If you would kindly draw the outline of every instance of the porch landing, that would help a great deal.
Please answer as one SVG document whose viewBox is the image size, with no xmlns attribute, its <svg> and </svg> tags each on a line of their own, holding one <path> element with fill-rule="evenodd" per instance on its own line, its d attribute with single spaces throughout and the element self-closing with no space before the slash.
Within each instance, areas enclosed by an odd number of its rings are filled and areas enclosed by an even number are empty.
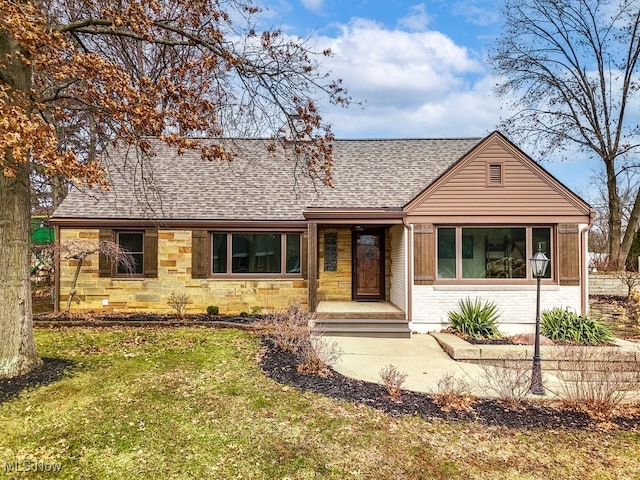
<svg viewBox="0 0 640 480">
<path fill-rule="evenodd" d="M 375 302 L 335 301 L 321 301 L 316 310 L 316 328 L 324 334 L 335 336 L 373 337 L 398 338 L 409 338 L 411 334 L 406 317 L 406 313 L 396 306 L 388 302 L 379 301 Z"/>
</svg>

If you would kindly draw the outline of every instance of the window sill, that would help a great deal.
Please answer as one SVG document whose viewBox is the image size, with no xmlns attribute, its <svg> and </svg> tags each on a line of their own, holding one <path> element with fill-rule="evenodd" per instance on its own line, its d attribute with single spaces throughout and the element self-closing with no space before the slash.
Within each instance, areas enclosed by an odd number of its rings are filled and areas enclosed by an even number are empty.
<svg viewBox="0 0 640 480">
<path fill-rule="evenodd" d="M 305 278 L 299 275 L 295 274 L 284 275 L 280 274 L 264 275 L 266 274 L 243 274 L 223 275 L 217 274 L 219 275 L 211 275 L 205 278 L 208 280 L 229 281 L 242 280 L 270 281 L 279 280 L 283 280 L 287 281 L 294 280 L 298 281 L 301 280 L 305 280 Z"/>
<path fill-rule="evenodd" d="M 537 289 L 536 283 L 495 283 L 491 282 L 477 283 L 468 283 L 456 282 L 442 283 L 440 282 L 433 285 L 433 291 L 494 291 L 498 289 L 501 291 L 533 291 Z M 548 291 L 557 291 L 561 288 L 557 283 L 551 282 L 541 282 L 541 288 Z"/>
</svg>

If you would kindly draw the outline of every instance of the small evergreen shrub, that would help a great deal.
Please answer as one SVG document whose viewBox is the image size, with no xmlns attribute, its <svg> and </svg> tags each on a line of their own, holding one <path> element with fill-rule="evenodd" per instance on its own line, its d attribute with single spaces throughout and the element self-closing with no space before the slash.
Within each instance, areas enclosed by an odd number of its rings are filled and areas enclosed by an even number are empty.
<svg viewBox="0 0 640 480">
<path fill-rule="evenodd" d="M 497 326 L 497 322 L 499 315 L 495 304 L 489 301 L 483 302 L 478 298 L 473 301 L 468 297 L 459 301 L 460 312 L 449 312 L 448 317 L 451 322 L 453 331 L 469 337 L 480 339 L 493 338 L 500 338 L 501 336 Z"/>
<path fill-rule="evenodd" d="M 614 338 L 611 329 L 602 322 L 600 318 L 592 318 L 577 314 L 568 308 L 563 308 L 557 307 L 550 310 L 543 311 L 541 315 L 541 333 L 545 336 L 553 341 L 568 342 L 587 345 L 600 345 L 614 342 Z"/>
<path fill-rule="evenodd" d="M 220 314 L 219 313 L 219 307 L 217 306 L 211 305 L 207 307 L 207 315 L 211 316 Z"/>
</svg>

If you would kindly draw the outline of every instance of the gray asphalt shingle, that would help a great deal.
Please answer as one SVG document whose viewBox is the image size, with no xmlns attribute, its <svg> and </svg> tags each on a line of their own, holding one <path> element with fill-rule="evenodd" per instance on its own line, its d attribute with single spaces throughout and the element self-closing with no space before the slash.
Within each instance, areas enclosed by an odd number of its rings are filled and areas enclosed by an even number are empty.
<svg viewBox="0 0 640 480">
<path fill-rule="evenodd" d="M 296 174 L 293 161 L 287 159 L 280 148 L 274 153 L 267 151 L 265 141 L 258 139 L 232 140 L 232 145 L 239 155 L 230 162 L 208 162 L 201 159 L 197 151 L 188 151 L 178 156 L 175 149 L 159 141 L 154 143 L 155 156 L 142 163 L 137 161 L 133 149 L 122 149 L 112 153 L 109 173 L 112 189 L 108 192 L 82 191 L 74 189 L 55 212 L 54 218 L 202 220 L 303 220 L 303 210 L 310 207 L 349 208 L 399 208 L 406 204 L 480 142 L 480 138 L 460 139 L 412 139 L 334 140 L 333 189 Z"/>
</svg>

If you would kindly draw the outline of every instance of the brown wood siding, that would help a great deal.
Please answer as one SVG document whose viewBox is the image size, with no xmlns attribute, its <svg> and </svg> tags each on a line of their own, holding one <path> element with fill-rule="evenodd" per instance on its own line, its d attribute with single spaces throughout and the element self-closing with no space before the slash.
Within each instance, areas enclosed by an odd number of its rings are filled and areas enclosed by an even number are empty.
<svg viewBox="0 0 640 480">
<path fill-rule="evenodd" d="M 192 259 L 191 272 L 192 278 L 207 278 L 209 271 L 209 266 L 208 243 L 209 234 L 207 230 L 192 230 Z"/>
<path fill-rule="evenodd" d="M 518 154 L 497 137 L 455 167 L 439 182 L 419 196 L 409 208 L 409 214 L 413 216 L 456 216 L 537 215 L 551 213 L 555 216 L 570 215 L 589 215 L 588 207 L 582 204 L 567 191 L 524 156 Z M 492 164 L 502 164 L 502 186 L 487 186 L 487 172 Z"/>
<path fill-rule="evenodd" d="M 99 276 L 104 278 L 111 277 L 112 271 L 112 263 L 110 259 L 107 255 L 100 253 L 99 256 Z M 113 241 L 113 230 L 108 228 L 104 229 L 99 229 L 99 242 L 109 242 Z"/>
<path fill-rule="evenodd" d="M 435 272 L 434 268 L 435 264 L 435 230 L 433 225 L 429 224 L 418 224 L 414 226 L 414 283 L 417 285 L 426 285 L 433 284 L 435 279 Z"/>
<path fill-rule="evenodd" d="M 560 285 L 565 286 L 576 286 L 580 285 L 580 265 L 579 242 L 579 229 L 577 224 L 559 224 L 558 229 L 559 270 L 559 275 Z"/>
</svg>

